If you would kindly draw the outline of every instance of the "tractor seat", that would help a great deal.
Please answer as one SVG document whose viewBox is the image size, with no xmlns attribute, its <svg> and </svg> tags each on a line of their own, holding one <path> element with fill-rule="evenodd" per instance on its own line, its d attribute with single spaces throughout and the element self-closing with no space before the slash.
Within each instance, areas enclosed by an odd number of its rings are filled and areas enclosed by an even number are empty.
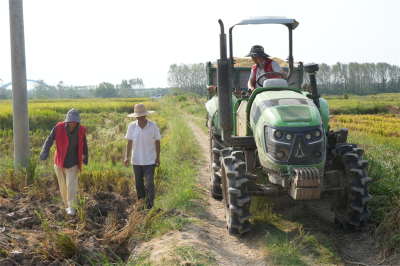
<svg viewBox="0 0 400 266">
<path fill-rule="evenodd" d="M 268 79 L 264 81 L 263 86 L 264 87 L 288 87 L 288 84 L 286 80 L 285 79 L 275 78 L 271 78 L 273 79 Z"/>
</svg>

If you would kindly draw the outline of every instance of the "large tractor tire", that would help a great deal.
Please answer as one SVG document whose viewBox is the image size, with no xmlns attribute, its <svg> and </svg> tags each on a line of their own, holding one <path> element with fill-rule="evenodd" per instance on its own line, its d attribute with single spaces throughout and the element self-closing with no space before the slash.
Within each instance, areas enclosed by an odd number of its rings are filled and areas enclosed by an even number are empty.
<svg viewBox="0 0 400 266">
<path fill-rule="evenodd" d="M 221 150 L 221 173 L 222 189 L 223 201 L 227 226 L 230 234 L 242 234 L 249 231 L 251 227 L 249 220 L 251 216 L 249 209 L 251 200 L 250 196 L 246 192 L 246 185 L 248 180 L 245 176 L 245 172 L 246 166 L 243 160 L 243 152 L 238 149 L 240 148 L 230 148 Z"/>
<path fill-rule="evenodd" d="M 216 129 L 210 116 L 208 121 L 209 139 L 210 162 L 211 173 L 210 180 L 210 189 L 212 198 L 218 200 L 222 200 L 221 178 L 219 174 L 220 167 L 220 163 L 219 159 L 222 146 L 219 145 L 218 142 L 221 143 L 221 137 L 216 134 Z"/>
<path fill-rule="evenodd" d="M 366 168 L 368 164 L 368 161 L 362 159 L 363 149 L 359 148 L 358 149 L 356 144 L 348 143 L 341 143 L 336 145 L 333 155 L 334 155 L 331 166 L 332 170 L 339 170 L 339 181 L 342 186 L 344 186 L 344 190 L 339 190 L 331 191 L 331 198 L 332 208 L 335 214 L 335 222 L 340 224 L 345 230 L 356 230 L 366 226 L 366 218 L 370 217 L 370 212 L 367 206 L 372 197 L 369 193 L 368 188 L 368 183 L 372 180 L 367 175 Z"/>
</svg>

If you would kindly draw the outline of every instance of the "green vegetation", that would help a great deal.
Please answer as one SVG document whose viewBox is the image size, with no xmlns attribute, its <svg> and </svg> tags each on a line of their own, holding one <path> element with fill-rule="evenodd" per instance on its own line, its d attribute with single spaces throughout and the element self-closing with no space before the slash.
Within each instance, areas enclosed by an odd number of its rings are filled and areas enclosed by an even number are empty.
<svg viewBox="0 0 400 266">
<path fill-rule="evenodd" d="M 195 93 L 204 97 L 206 92 L 204 88 L 205 81 L 205 77 L 204 73 L 205 69 L 205 63 L 198 63 L 196 64 L 179 64 L 181 65 L 174 64 L 170 65 L 168 72 L 168 84 L 171 89 L 179 91 L 181 93 Z"/>
<path fill-rule="evenodd" d="M 104 82 L 100 84 L 99 84 L 94 91 L 95 97 L 104 98 L 115 98 L 117 95 L 117 90 L 116 90 L 114 85 L 110 83 Z"/>
<path fill-rule="evenodd" d="M 330 112 L 332 115 L 343 114 L 381 114 L 395 112 L 399 113 L 400 101 L 400 93 L 382 93 L 382 94 L 362 96 L 351 94 L 347 94 L 347 99 L 343 96 L 328 96 L 324 97 L 329 103 Z"/>
</svg>

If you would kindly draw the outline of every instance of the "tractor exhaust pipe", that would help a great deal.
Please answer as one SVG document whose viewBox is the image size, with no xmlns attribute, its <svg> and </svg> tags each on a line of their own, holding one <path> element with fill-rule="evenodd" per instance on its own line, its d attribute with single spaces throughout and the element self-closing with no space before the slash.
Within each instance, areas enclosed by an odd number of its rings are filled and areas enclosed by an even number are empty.
<svg viewBox="0 0 400 266">
<path fill-rule="evenodd" d="M 227 50 L 226 35 L 224 32 L 224 26 L 222 20 L 218 20 L 221 29 L 220 40 L 220 56 L 221 58 L 217 60 L 217 83 L 218 85 L 217 90 L 218 94 L 219 118 L 219 127 L 221 130 L 221 137 L 223 141 L 228 140 L 232 135 L 233 126 L 232 115 L 232 103 L 230 70 L 230 63 L 227 57 Z"/>
<path fill-rule="evenodd" d="M 319 100 L 320 96 L 318 93 L 317 85 L 316 80 L 315 74 L 319 69 L 318 64 L 311 64 L 313 65 L 309 65 L 305 66 L 305 71 L 310 74 L 309 75 L 311 85 L 312 89 L 312 99 L 314 103 L 318 109 L 320 113 L 321 113 Z"/>
</svg>

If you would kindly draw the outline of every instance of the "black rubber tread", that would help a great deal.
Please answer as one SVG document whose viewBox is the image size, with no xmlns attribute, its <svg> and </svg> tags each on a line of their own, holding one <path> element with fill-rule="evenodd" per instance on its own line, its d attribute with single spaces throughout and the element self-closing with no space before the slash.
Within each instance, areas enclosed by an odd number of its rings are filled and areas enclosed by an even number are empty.
<svg viewBox="0 0 400 266">
<path fill-rule="evenodd" d="M 365 219 L 369 217 L 370 213 L 368 209 L 368 203 L 372 198 L 368 190 L 368 184 L 372 179 L 368 177 L 366 168 L 368 164 L 367 160 L 362 160 L 363 150 L 359 148 L 358 149 L 356 144 L 348 143 L 341 143 L 336 146 L 331 166 L 332 170 L 338 170 L 342 173 L 340 183 L 343 184 L 347 184 L 346 190 L 331 191 L 331 198 L 332 208 L 335 214 L 335 222 L 339 223 L 345 230 L 357 230 L 367 225 Z"/>
<path fill-rule="evenodd" d="M 221 183 L 221 178 L 219 174 L 220 173 L 211 173 L 211 183 L 216 186 L 220 189 L 221 187 L 222 181 Z"/>
<path fill-rule="evenodd" d="M 211 173 L 211 182 L 210 189 L 212 198 L 219 200 L 223 199 L 222 198 L 221 180 L 220 176 L 215 173 Z"/>
<path fill-rule="evenodd" d="M 213 124 L 213 122 L 210 117 L 208 121 L 209 129 L 209 138 L 210 160 L 211 175 L 210 180 L 210 190 L 212 198 L 217 199 L 215 200 L 220 200 L 222 199 L 221 178 L 215 173 L 220 170 L 220 163 L 219 159 L 220 155 L 220 151 L 222 147 L 217 144 L 214 140 L 214 138 L 218 138 L 220 139 L 222 137 L 214 135 L 215 128 Z"/>
<path fill-rule="evenodd" d="M 214 186 L 212 186 L 211 189 L 211 194 L 212 198 L 217 200 L 221 200 L 223 199 L 222 194 L 222 190 L 216 190 L 218 189 Z"/>
<path fill-rule="evenodd" d="M 227 227 L 230 234 L 242 234 L 251 230 L 251 226 L 249 219 L 251 218 L 250 207 L 251 197 L 246 193 L 246 185 L 248 180 L 245 176 L 245 172 L 246 166 L 244 161 L 243 163 L 243 152 L 238 148 L 222 149 L 220 159 L 225 171 L 225 176 L 221 175 L 221 179 L 225 178 L 226 187 L 222 187 L 222 194 L 224 198 L 223 203 L 224 201 L 225 214 L 227 222 Z"/>
</svg>

